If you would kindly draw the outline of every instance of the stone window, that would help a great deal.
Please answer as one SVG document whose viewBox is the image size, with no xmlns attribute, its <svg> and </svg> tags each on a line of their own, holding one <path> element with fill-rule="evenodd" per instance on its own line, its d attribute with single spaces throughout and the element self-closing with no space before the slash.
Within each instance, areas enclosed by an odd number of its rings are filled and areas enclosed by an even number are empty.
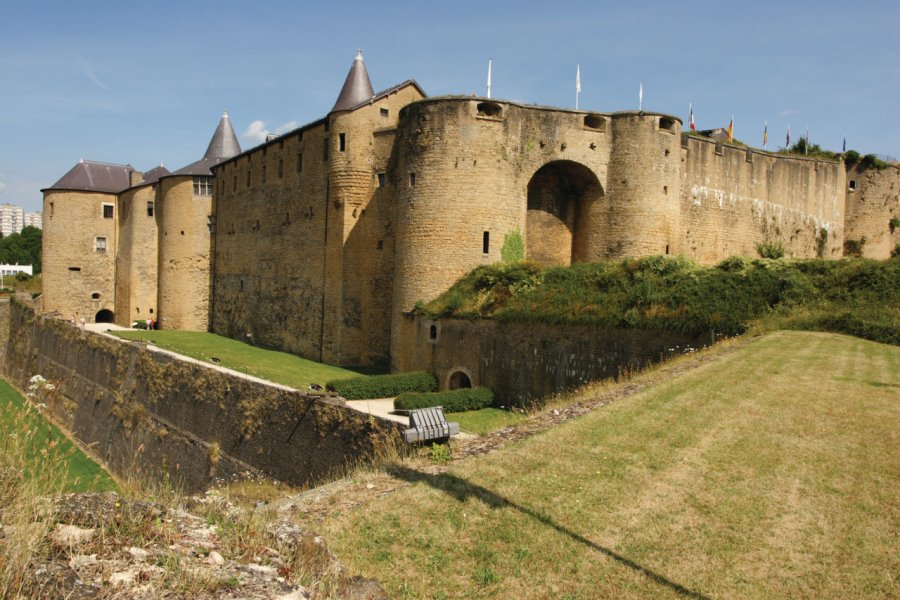
<svg viewBox="0 0 900 600">
<path fill-rule="evenodd" d="M 490 231 L 483 231 L 483 254 L 488 254 L 490 246 Z"/>
<path fill-rule="evenodd" d="M 429 326 L 429 339 L 432 340 L 436 340 L 437 338 L 437 326 L 433 324 Z"/>
<path fill-rule="evenodd" d="M 95 292 L 91 294 L 91 298 L 94 300 L 99 300 L 101 296 L 102 295 L 98 292 Z"/>
<path fill-rule="evenodd" d="M 328 138 L 323 139 L 323 160 L 327 161 L 328 159 L 328 150 L 329 150 L 328 146 L 329 142 Z"/>
<path fill-rule="evenodd" d="M 193 176 L 193 195 L 198 196 L 208 196 L 212 195 L 213 189 L 213 178 L 206 176 Z"/>
<path fill-rule="evenodd" d="M 386 181 L 386 177 L 385 173 L 381 172 L 383 173 L 377 173 L 377 183 L 379 188 L 381 188 L 385 187 Z"/>
<path fill-rule="evenodd" d="M 283 159 L 279 159 L 278 168 L 278 178 L 282 178 L 283 176 Z"/>
<path fill-rule="evenodd" d="M 72 266 L 67 268 L 69 269 L 67 270 L 74 272 L 80 272 L 82 268 L 78 267 Z"/>
<path fill-rule="evenodd" d="M 660 131 L 666 131 L 671 133 L 675 133 L 675 121 L 673 118 L 665 117 L 661 117 L 659 123 L 659 127 Z"/>
<path fill-rule="evenodd" d="M 346 134 L 344 133 L 340 133 L 339 136 L 339 151 L 344 152 L 346 149 Z"/>
<path fill-rule="evenodd" d="M 263 150 L 262 154 L 264 158 L 265 157 L 267 156 L 267 145 L 265 146 L 263 146 Z"/>
<path fill-rule="evenodd" d="M 236 191 L 237 187 L 237 183 L 238 179 L 237 175 L 234 175 L 233 178 L 232 192 Z"/>
<path fill-rule="evenodd" d="M 409 174 L 409 186 L 413 188 L 416 184 L 416 172 L 415 174 L 414 172 Z"/>
<path fill-rule="evenodd" d="M 246 186 L 248 189 L 251 185 L 251 177 L 252 169 L 248 168 L 246 176 Z"/>
<path fill-rule="evenodd" d="M 152 201 L 148 201 L 147 204 L 147 216 L 151 218 L 154 214 L 154 204 Z"/>
<path fill-rule="evenodd" d="M 383 240 L 377 240 L 376 250 L 382 250 L 383 248 Z"/>
<path fill-rule="evenodd" d="M 261 183 L 265 184 L 267 180 L 267 166 L 263 164 L 261 174 Z"/>
<path fill-rule="evenodd" d="M 102 206 L 103 218 L 108 219 L 112 219 L 114 216 L 114 205 L 105 203 Z"/>
<path fill-rule="evenodd" d="M 848 186 L 849 191 L 856 191 L 856 181 L 854 180 L 850 180 Z"/>
<path fill-rule="evenodd" d="M 302 152 L 297 154 L 297 158 L 296 169 L 297 173 L 302 173 L 303 165 L 303 156 Z"/>
<path fill-rule="evenodd" d="M 498 103 L 484 101 L 477 104 L 476 108 L 477 112 L 477 116 L 481 117 L 502 118 L 502 108 Z"/>
<path fill-rule="evenodd" d="M 95 237 L 95 251 L 100 252 L 106 252 L 107 248 L 107 237 Z"/>
<path fill-rule="evenodd" d="M 584 128 L 604 132 L 606 131 L 606 120 L 601 116 L 591 114 L 593 115 L 586 115 L 584 118 Z"/>
<path fill-rule="evenodd" d="M 389 110 L 386 108 L 381 108 L 380 111 L 380 116 L 383 117 L 388 117 L 389 115 Z"/>
</svg>

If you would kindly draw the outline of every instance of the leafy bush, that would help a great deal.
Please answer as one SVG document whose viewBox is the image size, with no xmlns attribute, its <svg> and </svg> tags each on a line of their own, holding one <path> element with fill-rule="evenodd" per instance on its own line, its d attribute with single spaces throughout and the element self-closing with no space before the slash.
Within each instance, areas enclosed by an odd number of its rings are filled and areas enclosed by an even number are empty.
<svg viewBox="0 0 900 600">
<path fill-rule="evenodd" d="M 503 263 L 513 263 L 522 261 L 525 257 L 525 243 L 521 234 L 518 230 L 514 230 L 506 235 L 501 250 L 501 259 Z"/>
<path fill-rule="evenodd" d="M 25 272 L 18 272 L 15 276 L 15 280 L 19 282 L 24 282 L 29 280 L 33 277 L 32 276 Z"/>
<path fill-rule="evenodd" d="M 483 409 L 493 404 L 493 394 L 490 389 L 482 387 L 475 388 L 464 388 L 442 392 L 428 393 L 421 393 L 407 392 L 397 397 L 394 402 L 395 409 L 402 410 L 410 410 L 429 407 L 442 406 L 445 412 L 449 413 Z"/>
<path fill-rule="evenodd" d="M 381 398 L 392 397 L 408 392 L 430 392 L 437 389 L 437 381 L 431 373 L 422 371 L 397 374 L 366 376 L 330 381 L 326 385 L 327 389 L 334 391 L 349 400 Z"/>
<path fill-rule="evenodd" d="M 897 243 L 891 253 L 891 258 L 900 258 L 900 243 Z"/>
<path fill-rule="evenodd" d="M 844 242 L 843 248 L 844 252 L 844 256 L 853 257 L 861 257 L 865 244 L 865 240 L 864 238 L 860 240 L 846 239 Z"/>
<path fill-rule="evenodd" d="M 844 153 L 844 159 L 847 166 L 850 166 L 859 162 L 861 157 L 857 151 L 853 150 L 850 150 Z"/>
<path fill-rule="evenodd" d="M 747 258 L 740 256 L 732 256 L 720 262 L 716 267 L 717 269 L 728 272 L 739 272 L 744 270 L 749 266 L 750 262 Z"/>
<path fill-rule="evenodd" d="M 864 169 L 871 168 L 878 170 L 880 170 L 888 167 L 890 164 L 880 159 L 874 154 L 867 154 L 861 158 L 860 163 L 860 167 Z"/>
<path fill-rule="evenodd" d="M 761 258 L 770 259 L 778 259 L 784 257 L 785 252 L 784 247 L 781 241 L 776 240 L 774 241 L 769 241 L 757 243 L 756 246 L 757 252 Z"/>
<path fill-rule="evenodd" d="M 889 229 L 891 234 L 893 234 L 897 228 L 900 228 L 900 218 L 896 217 L 892 217 L 889 221 Z"/>
</svg>

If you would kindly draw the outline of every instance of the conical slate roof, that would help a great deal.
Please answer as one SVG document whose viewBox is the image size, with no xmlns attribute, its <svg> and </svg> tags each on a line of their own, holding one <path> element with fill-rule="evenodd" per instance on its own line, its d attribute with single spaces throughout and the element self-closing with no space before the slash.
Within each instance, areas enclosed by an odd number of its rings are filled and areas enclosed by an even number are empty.
<svg viewBox="0 0 900 600">
<path fill-rule="evenodd" d="M 338 98 L 331 112 L 347 110 L 356 106 L 372 98 L 375 94 L 365 66 L 361 51 L 359 49 L 345 81 Z"/>
<path fill-rule="evenodd" d="M 172 175 L 212 175 L 211 167 L 240 153 L 241 149 L 226 111 L 222 116 L 203 158 L 182 168 L 175 171 Z"/>
<path fill-rule="evenodd" d="M 120 193 L 131 186 L 131 173 L 135 170 L 129 165 L 121 165 L 81 160 L 61 178 L 46 190 L 73 190 L 112 193 Z"/>
</svg>

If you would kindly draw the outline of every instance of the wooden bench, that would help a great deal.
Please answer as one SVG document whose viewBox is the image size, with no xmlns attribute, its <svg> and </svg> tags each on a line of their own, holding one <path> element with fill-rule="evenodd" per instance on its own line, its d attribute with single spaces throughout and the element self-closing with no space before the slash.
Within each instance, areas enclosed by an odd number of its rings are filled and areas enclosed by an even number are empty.
<svg viewBox="0 0 900 600">
<path fill-rule="evenodd" d="M 404 431 L 404 436 L 407 443 L 448 440 L 451 435 L 459 433 L 460 429 L 459 423 L 447 421 L 444 415 L 442 406 L 411 410 L 409 414 L 409 422 L 410 428 Z"/>
</svg>

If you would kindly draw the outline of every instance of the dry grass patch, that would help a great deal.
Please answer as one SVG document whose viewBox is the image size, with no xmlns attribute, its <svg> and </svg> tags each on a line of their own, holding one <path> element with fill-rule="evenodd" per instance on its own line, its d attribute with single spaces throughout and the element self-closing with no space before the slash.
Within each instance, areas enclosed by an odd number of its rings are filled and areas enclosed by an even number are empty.
<svg viewBox="0 0 900 600">
<path fill-rule="evenodd" d="M 417 467 L 395 466 L 393 476 L 414 483 L 366 506 L 329 517 L 321 528 L 335 551 L 355 571 L 377 578 L 397 597 L 591 598 L 596 597 L 888 597 L 900 595 L 898 547 L 900 462 L 896 451 L 900 428 L 900 348 L 832 334 L 783 332 L 760 338 L 680 376 L 560 426 L 435 475 Z"/>
</svg>

